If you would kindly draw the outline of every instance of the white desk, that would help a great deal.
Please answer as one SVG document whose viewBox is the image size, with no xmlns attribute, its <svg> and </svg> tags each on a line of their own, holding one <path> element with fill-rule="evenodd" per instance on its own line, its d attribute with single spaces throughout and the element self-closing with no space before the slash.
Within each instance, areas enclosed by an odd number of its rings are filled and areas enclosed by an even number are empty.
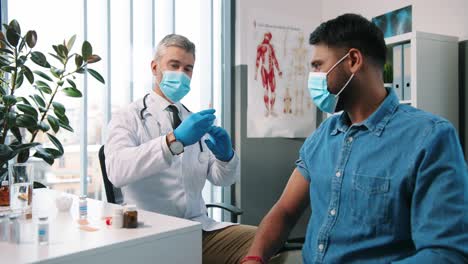
<svg viewBox="0 0 468 264">
<path fill-rule="evenodd" d="M 77 223 L 78 211 L 78 198 L 74 197 L 73 204 L 69 212 L 58 212 L 55 205 L 56 192 L 45 189 L 35 189 L 33 200 L 33 220 L 22 220 L 21 244 L 12 244 L 8 242 L 0 242 L 0 263 L 10 264 L 23 263 L 109 263 L 114 264 L 123 263 L 127 264 L 148 263 L 201 263 L 202 258 L 201 233 L 201 225 L 195 222 L 145 211 L 138 210 L 139 221 L 143 221 L 145 225 L 135 229 L 116 229 L 106 226 L 103 216 L 110 216 L 115 205 L 95 200 L 88 199 L 88 219 L 90 226 L 100 229 L 94 232 L 80 230 Z M 37 217 L 45 211 L 49 217 L 50 232 L 49 245 L 42 246 L 37 244 Z"/>
</svg>

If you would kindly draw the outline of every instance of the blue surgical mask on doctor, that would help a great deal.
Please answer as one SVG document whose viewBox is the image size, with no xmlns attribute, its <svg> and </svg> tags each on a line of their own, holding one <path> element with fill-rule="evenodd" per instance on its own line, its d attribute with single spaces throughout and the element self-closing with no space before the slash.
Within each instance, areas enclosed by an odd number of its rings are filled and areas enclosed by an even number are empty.
<svg viewBox="0 0 468 264">
<path fill-rule="evenodd" d="M 191 79 L 188 75 L 183 72 L 179 71 L 163 71 L 162 74 L 162 79 L 159 86 L 164 95 L 173 102 L 179 102 L 182 98 L 186 96 L 190 90 L 190 85 Z"/>
<path fill-rule="evenodd" d="M 353 73 L 345 84 L 336 95 L 331 93 L 328 89 L 328 85 L 327 76 L 332 70 L 349 56 L 349 53 L 347 53 L 326 72 L 310 72 L 308 80 L 308 89 L 311 97 L 314 103 L 319 109 L 323 111 L 331 114 L 335 113 L 336 107 L 341 93 L 347 86 L 350 83 L 354 76 Z"/>
</svg>

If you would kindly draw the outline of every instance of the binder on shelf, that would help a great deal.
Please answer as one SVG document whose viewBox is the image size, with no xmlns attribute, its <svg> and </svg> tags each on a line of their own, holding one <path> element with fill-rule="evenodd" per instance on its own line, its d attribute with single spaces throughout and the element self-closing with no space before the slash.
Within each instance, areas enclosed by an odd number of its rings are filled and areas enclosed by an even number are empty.
<svg viewBox="0 0 468 264">
<path fill-rule="evenodd" d="M 401 45 L 397 45 L 393 47 L 393 87 L 396 93 L 400 100 L 404 99 L 403 98 L 403 75 L 402 77 L 403 69 L 403 46 Z"/>
<path fill-rule="evenodd" d="M 407 44 L 403 44 L 403 100 L 408 101 L 406 100 L 411 100 L 411 44 L 409 43 L 405 43 Z"/>
</svg>

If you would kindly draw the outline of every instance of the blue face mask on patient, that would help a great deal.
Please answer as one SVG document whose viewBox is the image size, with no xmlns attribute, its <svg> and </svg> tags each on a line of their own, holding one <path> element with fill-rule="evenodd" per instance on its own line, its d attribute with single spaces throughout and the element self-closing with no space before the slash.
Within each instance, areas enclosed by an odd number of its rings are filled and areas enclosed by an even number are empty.
<svg viewBox="0 0 468 264">
<path fill-rule="evenodd" d="M 329 92 L 328 87 L 328 83 L 327 78 L 328 74 L 350 54 L 348 53 L 344 56 L 336 63 L 326 72 L 310 72 L 308 80 L 308 89 L 311 97 L 314 103 L 321 111 L 326 112 L 331 114 L 335 113 L 337 103 L 339 99 L 339 96 L 346 87 L 350 82 L 354 76 L 354 73 L 351 76 L 342 88 L 336 95 Z"/>
<path fill-rule="evenodd" d="M 179 102 L 182 98 L 186 96 L 190 90 L 190 84 L 191 80 L 189 76 L 183 72 L 177 71 L 164 71 L 162 79 L 159 86 L 164 95 L 174 103 Z"/>
</svg>

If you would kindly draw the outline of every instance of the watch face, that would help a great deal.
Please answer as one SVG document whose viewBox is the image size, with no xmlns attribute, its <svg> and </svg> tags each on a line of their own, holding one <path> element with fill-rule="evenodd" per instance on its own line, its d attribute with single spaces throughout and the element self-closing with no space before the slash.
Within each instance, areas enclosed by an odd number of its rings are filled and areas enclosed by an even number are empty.
<svg viewBox="0 0 468 264">
<path fill-rule="evenodd" d="M 175 141 L 170 144 L 170 149 L 173 153 L 173 154 L 177 155 L 182 153 L 184 149 L 183 145 L 182 143 L 178 141 Z"/>
</svg>

